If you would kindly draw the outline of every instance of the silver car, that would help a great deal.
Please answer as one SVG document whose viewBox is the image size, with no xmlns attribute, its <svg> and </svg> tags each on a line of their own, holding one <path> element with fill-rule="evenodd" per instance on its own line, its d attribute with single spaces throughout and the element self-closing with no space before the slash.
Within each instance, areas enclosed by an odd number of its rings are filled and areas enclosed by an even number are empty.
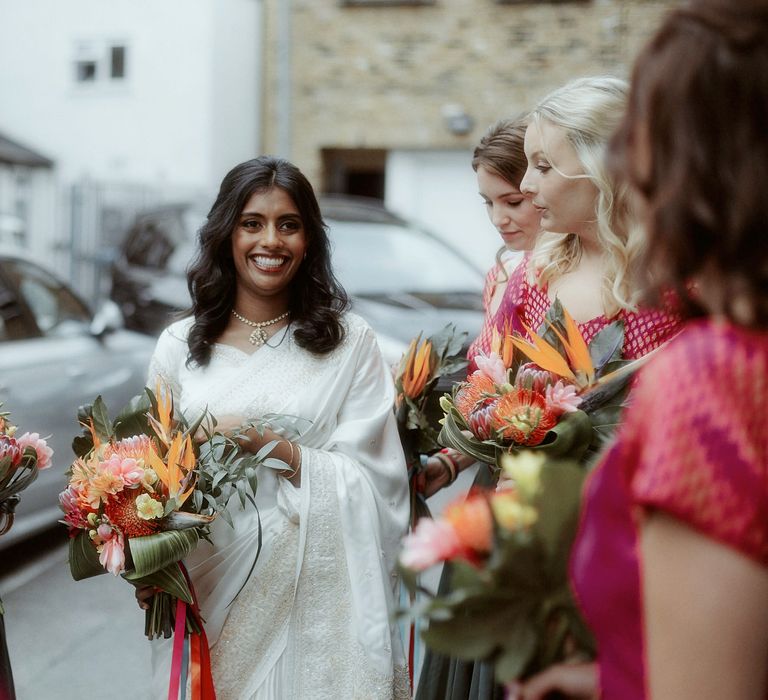
<svg viewBox="0 0 768 700">
<path fill-rule="evenodd" d="M 16 510 L 16 520 L 10 532 L 0 538 L 0 548 L 4 548 L 55 524 L 62 515 L 58 507 L 58 493 L 66 487 L 65 472 L 74 457 L 70 443 L 80 429 L 77 423 L 77 408 L 101 394 L 113 415 L 132 397 L 142 390 L 155 341 L 145 335 L 122 329 L 122 315 L 114 302 L 106 302 L 95 314 L 62 282 L 50 271 L 26 259 L 19 253 L 0 247 L 0 402 L 20 431 L 39 432 L 54 450 L 53 467 L 40 472 L 37 480 L 21 494 L 21 501 Z"/>
</svg>

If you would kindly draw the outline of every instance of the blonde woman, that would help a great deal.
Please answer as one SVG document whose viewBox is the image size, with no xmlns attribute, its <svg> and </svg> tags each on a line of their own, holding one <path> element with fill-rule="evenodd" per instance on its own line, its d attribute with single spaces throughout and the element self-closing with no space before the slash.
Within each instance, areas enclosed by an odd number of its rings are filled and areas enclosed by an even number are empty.
<svg viewBox="0 0 768 700">
<path fill-rule="evenodd" d="M 554 299 L 558 298 L 577 322 L 587 343 L 612 320 L 623 320 L 625 329 L 624 359 L 635 359 L 658 347 L 678 329 L 678 317 L 667 309 L 638 309 L 636 291 L 632 289 L 629 272 L 638 259 L 642 244 L 632 218 L 626 185 L 618 183 L 608 176 L 604 161 L 605 146 L 623 116 L 628 89 L 625 81 L 614 77 L 601 76 L 577 79 L 550 93 L 532 110 L 525 136 L 525 151 L 528 167 L 519 187 L 540 213 L 542 232 L 531 255 L 525 258 L 511 280 L 497 319 L 524 321 L 529 328 L 538 329 Z"/>
</svg>

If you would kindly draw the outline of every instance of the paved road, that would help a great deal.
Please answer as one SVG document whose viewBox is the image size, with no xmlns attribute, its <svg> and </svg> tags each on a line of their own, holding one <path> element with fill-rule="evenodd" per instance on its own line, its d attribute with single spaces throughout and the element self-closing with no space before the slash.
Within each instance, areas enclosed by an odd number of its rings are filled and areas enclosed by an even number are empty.
<svg viewBox="0 0 768 700">
<path fill-rule="evenodd" d="M 132 700 L 149 697 L 149 643 L 143 635 L 143 614 L 135 604 L 132 586 L 107 574 L 77 583 L 71 579 L 66 559 L 66 544 L 62 543 L 43 552 L 10 574 L 0 578 L 0 595 L 5 605 L 8 643 L 18 700 Z"/>
</svg>

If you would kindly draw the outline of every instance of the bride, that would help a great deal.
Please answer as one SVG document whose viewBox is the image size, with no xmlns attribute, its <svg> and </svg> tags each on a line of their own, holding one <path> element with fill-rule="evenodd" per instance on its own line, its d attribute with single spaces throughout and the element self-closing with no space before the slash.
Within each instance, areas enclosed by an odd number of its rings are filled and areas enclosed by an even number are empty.
<svg viewBox="0 0 768 700">
<path fill-rule="evenodd" d="M 149 386 L 162 379 L 172 390 L 178 406 L 190 418 L 207 408 L 218 421 L 218 429 L 234 434 L 243 424 L 271 413 L 299 417 L 304 425 L 298 437 L 251 429 L 241 441 L 242 449 L 255 452 L 272 440 L 279 441 L 271 454 L 289 465 L 284 471 L 261 469 L 255 508 L 234 498 L 230 507 L 234 528 L 219 519 L 212 527 L 213 546 L 203 542 L 186 562 L 195 586 L 210 643 L 217 698 L 268 700 L 336 698 L 387 699 L 409 697 L 405 663 L 397 626 L 391 621 L 396 584 L 395 557 L 408 517 L 406 471 L 392 411 L 394 389 L 371 329 L 358 316 L 345 311 L 348 299 L 332 274 L 328 239 L 312 187 L 296 167 L 283 160 L 262 157 L 240 164 L 227 174 L 199 237 L 199 254 L 187 273 L 192 300 L 191 316 L 168 327 L 160 337 L 150 366 Z M 168 678 L 171 645 L 164 639 L 153 646 L 153 664 L 158 694 Z M 260 538 L 263 546 L 251 573 Z"/>
</svg>

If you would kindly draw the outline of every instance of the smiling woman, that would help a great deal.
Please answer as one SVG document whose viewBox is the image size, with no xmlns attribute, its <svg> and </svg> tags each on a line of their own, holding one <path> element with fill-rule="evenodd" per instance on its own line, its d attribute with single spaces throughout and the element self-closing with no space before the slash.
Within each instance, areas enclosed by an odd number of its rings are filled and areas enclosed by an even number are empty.
<svg viewBox="0 0 768 700">
<path fill-rule="evenodd" d="M 238 165 L 227 175 L 199 237 L 199 252 L 187 275 L 192 301 L 190 317 L 173 324 L 161 334 L 150 368 L 150 386 L 159 378 L 169 384 L 182 411 L 193 417 L 207 409 L 217 418 L 217 429 L 237 436 L 243 450 L 257 452 L 271 444 L 278 468 L 261 470 L 255 502 L 231 510 L 234 529 L 217 520 L 212 527 L 212 547 L 200 547 L 187 561 L 207 627 L 217 698 L 265 700 L 358 697 L 385 700 L 408 697 L 405 663 L 397 628 L 391 621 L 396 586 L 395 557 L 408 517 L 406 470 L 393 413 L 394 387 L 371 330 L 362 319 L 346 311 L 347 297 L 332 273 L 327 233 L 311 185 L 296 167 L 286 161 L 264 157 Z M 290 416 L 306 427 L 300 432 L 284 428 L 257 430 L 248 426 L 270 413 Z M 154 651 L 156 686 L 159 697 L 171 655 L 162 641 Z"/>
</svg>

